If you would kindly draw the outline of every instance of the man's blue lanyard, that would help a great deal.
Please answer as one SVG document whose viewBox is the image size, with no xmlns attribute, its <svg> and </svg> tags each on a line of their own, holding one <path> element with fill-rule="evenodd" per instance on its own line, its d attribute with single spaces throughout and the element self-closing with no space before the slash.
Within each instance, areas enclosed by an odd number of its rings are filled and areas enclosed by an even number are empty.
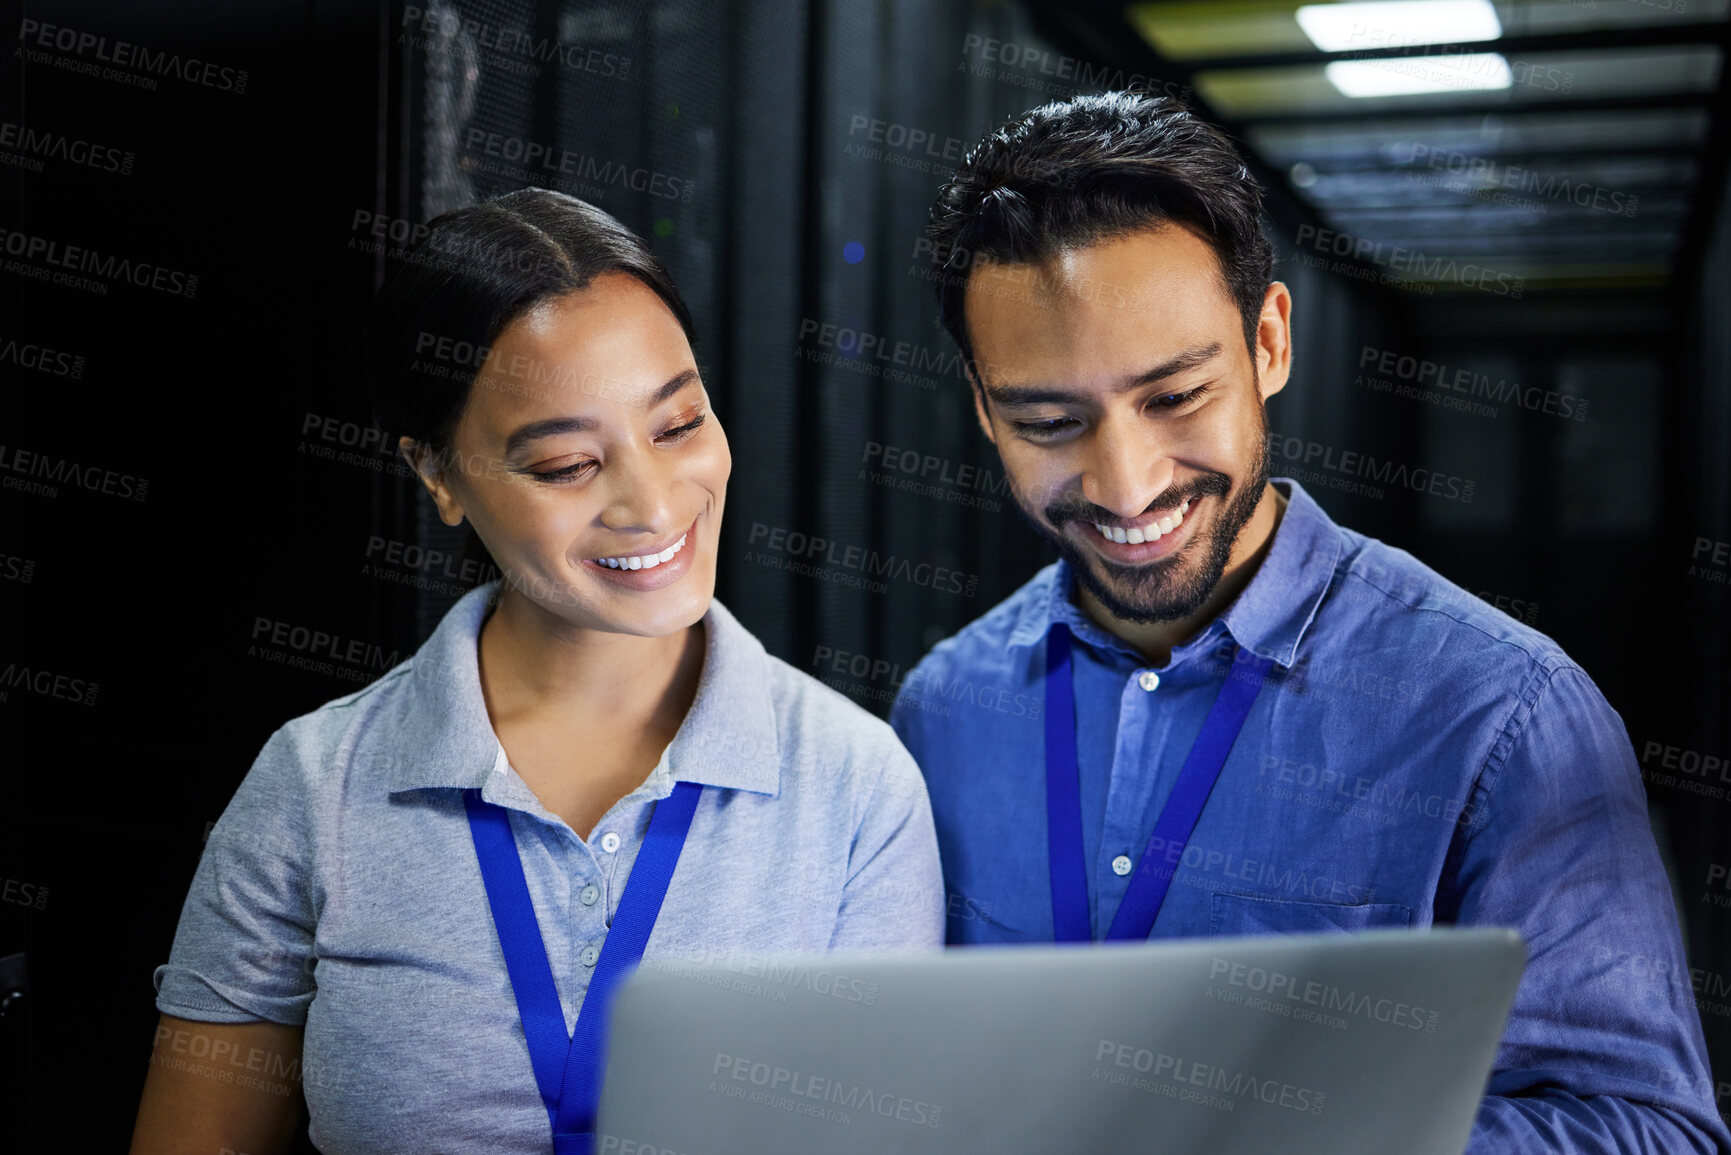
<svg viewBox="0 0 1731 1155">
<path fill-rule="evenodd" d="M 1258 656 L 1247 662 L 1234 661 L 1161 812 L 1106 936 L 1107 940 L 1138 940 L 1148 938 L 1186 844 L 1273 662 Z M 1045 688 L 1045 734 L 1048 840 L 1055 941 L 1088 941 L 1092 938 L 1083 847 L 1070 631 L 1064 622 L 1053 622 L 1047 637 Z M 1176 857 L 1167 851 L 1177 846 Z"/>
<path fill-rule="evenodd" d="M 552 1124 L 554 1155 L 591 1155 L 605 1053 L 608 1005 L 615 987 L 639 963 L 676 866 L 703 786 L 698 783 L 677 781 L 670 796 L 658 802 L 594 971 L 572 1035 L 566 1035 L 564 1016 L 505 809 L 483 800 L 478 789 L 464 790 L 465 805 L 485 887 L 524 1029 L 536 1080 Z"/>
</svg>

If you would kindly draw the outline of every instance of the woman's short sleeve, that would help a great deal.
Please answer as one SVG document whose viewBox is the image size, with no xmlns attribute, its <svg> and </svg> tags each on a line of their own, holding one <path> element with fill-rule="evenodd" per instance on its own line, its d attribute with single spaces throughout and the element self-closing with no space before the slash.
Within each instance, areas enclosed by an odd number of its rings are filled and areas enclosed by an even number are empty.
<svg viewBox="0 0 1731 1155">
<path fill-rule="evenodd" d="M 292 1025 L 304 1024 L 313 993 L 315 909 L 311 889 L 311 845 L 306 767 L 287 726 L 272 734 L 209 835 L 185 901 L 167 963 L 155 969 L 156 1007 L 163 1013 L 198 1021 L 234 1023 L 265 1020 Z"/>
</svg>

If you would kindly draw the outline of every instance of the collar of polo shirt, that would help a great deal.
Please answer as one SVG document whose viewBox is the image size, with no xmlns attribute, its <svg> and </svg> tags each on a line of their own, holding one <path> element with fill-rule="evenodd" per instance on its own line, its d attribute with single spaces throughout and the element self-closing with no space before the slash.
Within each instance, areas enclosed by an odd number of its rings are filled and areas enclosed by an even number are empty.
<svg viewBox="0 0 1731 1155">
<path fill-rule="evenodd" d="M 390 772 L 391 791 L 431 788 L 487 789 L 500 748 L 487 713 L 479 679 L 477 648 L 479 632 L 500 578 L 469 591 L 453 606 L 406 667 L 412 685 L 407 714 Z M 707 626 L 705 659 L 693 704 L 665 755 L 675 779 L 772 795 L 779 793 L 780 759 L 777 720 L 770 693 L 769 657 L 761 644 L 719 601 L 713 598 L 703 620 Z"/>
</svg>

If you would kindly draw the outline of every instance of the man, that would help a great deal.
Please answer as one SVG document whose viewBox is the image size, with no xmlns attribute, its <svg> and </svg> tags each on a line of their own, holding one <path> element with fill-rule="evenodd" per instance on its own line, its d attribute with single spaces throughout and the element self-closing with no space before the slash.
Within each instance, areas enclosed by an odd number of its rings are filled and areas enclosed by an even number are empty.
<svg viewBox="0 0 1731 1155">
<path fill-rule="evenodd" d="M 940 194 L 930 222 L 942 321 L 961 348 L 979 423 L 998 451 L 1022 512 L 1062 555 L 998 607 L 935 648 L 906 679 L 890 720 L 926 774 L 945 867 L 951 943 L 1319 932 L 1455 924 L 1515 926 L 1530 955 L 1469 1149 L 1476 1152 L 1731 1152 L 1714 1100 L 1670 893 L 1649 828 L 1642 786 L 1624 725 L 1588 677 L 1553 641 L 1485 604 L 1405 553 L 1333 523 L 1294 480 L 1268 477 L 1266 402 L 1289 378 L 1291 296 L 1272 276 L 1272 250 L 1258 229 L 1259 191 L 1224 136 L 1165 98 L 1113 92 L 1040 107 L 987 136 Z"/>
</svg>

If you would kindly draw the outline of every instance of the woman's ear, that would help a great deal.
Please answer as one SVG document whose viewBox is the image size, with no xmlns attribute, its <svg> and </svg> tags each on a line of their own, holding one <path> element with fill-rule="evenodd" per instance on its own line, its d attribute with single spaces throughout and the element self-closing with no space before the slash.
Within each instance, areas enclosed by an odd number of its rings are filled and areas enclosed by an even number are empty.
<svg viewBox="0 0 1731 1155">
<path fill-rule="evenodd" d="M 454 527 L 463 523 L 462 505 L 449 487 L 442 460 L 443 455 L 429 445 L 418 442 L 406 435 L 399 438 L 399 452 L 412 469 L 433 498 L 443 524 Z"/>
</svg>

